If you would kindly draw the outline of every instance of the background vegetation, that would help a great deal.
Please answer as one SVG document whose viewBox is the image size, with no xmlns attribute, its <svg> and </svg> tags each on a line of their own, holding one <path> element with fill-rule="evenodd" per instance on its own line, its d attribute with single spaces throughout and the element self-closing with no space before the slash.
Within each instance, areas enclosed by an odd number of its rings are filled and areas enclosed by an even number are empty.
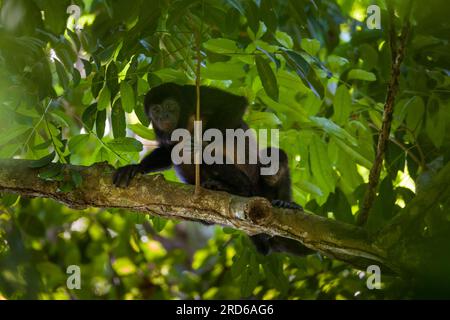
<svg viewBox="0 0 450 320">
<path fill-rule="evenodd" d="M 391 78 L 390 24 L 400 30 L 408 21 L 411 25 L 394 110 L 393 122 L 376 200 L 365 226 L 370 233 L 376 233 L 420 193 L 433 183 L 433 178 L 448 162 L 450 154 L 449 69 L 450 61 L 448 4 L 445 0 L 414 1 L 390 1 L 396 17 L 390 23 L 385 1 L 347 0 L 204 0 L 113 0 L 1 0 L 0 32 L 0 158 L 38 159 L 37 167 L 52 161 L 84 165 L 105 161 L 115 166 L 135 162 L 153 146 L 154 135 L 143 112 L 143 97 L 150 88 L 162 82 L 195 83 L 198 48 L 202 51 L 201 83 L 246 96 L 251 103 L 245 119 L 252 128 L 279 128 L 280 146 L 289 153 L 295 200 L 314 214 L 354 224 L 366 190 L 369 171 L 373 163 L 388 85 Z M 26 298 L 54 299 L 87 298 L 118 299 L 198 298 L 205 299 L 249 298 L 332 299 L 407 298 L 417 295 L 410 282 L 382 274 L 382 290 L 367 290 L 366 274 L 343 263 L 317 254 L 302 258 L 276 254 L 264 257 L 256 253 L 245 234 L 234 230 L 174 221 L 111 209 L 74 210 L 47 199 L 28 199 L 5 193 L 0 203 L 0 297 L 11 299 Z M 440 219 L 422 224 L 423 234 L 438 232 L 440 221 L 450 221 L 447 200 L 421 209 L 436 212 Z M 66 286 L 66 267 L 79 264 L 82 272 L 82 290 L 68 290 Z M 381 6 L 381 30 L 371 30 L 366 27 L 367 7 L 372 4 Z M 81 180 L 75 175 L 61 186 L 61 193 L 76 188 Z M 48 169 L 40 177 L 50 180 L 62 179 L 58 171 Z M 433 243 L 436 254 L 448 255 L 448 243 Z M 80 15 L 66 13 L 70 4 L 80 6 Z M 167 171 L 164 177 L 175 180 L 174 171 Z M 449 193 L 447 183 L 438 189 Z M 420 295 L 434 295 L 432 289 Z"/>
</svg>

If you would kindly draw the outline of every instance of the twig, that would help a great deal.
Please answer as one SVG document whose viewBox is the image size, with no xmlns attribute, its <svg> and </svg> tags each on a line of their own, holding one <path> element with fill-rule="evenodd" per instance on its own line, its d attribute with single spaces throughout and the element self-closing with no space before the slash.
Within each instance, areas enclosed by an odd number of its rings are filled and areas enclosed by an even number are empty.
<svg viewBox="0 0 450 320">
<path fill-rule="evenodd" d="M 202 60 L 201 49 L 201 41 L 203 25 L 203 18 L 201 21 L 200 30 L 196 34 L 196 57 L 197 55 L 196 76 L 195 84 L 196 86 L 196 115 L 195 119 L 197 123 L 200 121 L 200 95 L 201 73 L 201 64 Z M 201 184 L 200 177 L 200 168 L 201 152 L 197 146 L 195 146 L 195 193 L 196 195 L 200 194 L 200 188 Z M 204 14 L 204 3 L 202 0 L 202 14 Z M 201 132 L 195 132 L 195 135 L 201 135 Z M 200 141 L 200 137 L 196 137 L 195 141 Z"/>
<path fill-rule="evenodd" d="M 407 147 L 393 137 L 390 137 L 389 140 L 395 144 L 408 154 L 410 158 L 414 161 L 421 167 L 425 166 L 424 165 L 422 161 L 413 153 L 412 154 L 411 149 L 415 147 L 414 145 L 411 147 Z M 370 123 L 369 126 L 370 127 L 378 131 L 376 132 L 378 133 L 379 131 L 377 130 L 379 130 L 374 124 Z"/>
<path fill-rule="evenodd" d="M 398 91 L 400 71 L 401 64 L 404 58 L 406 43 L 410 26 L 408 19 L 407 17 L 400 36 L 398 47 L 396 41 L 397 41 L 395 31 L 390 33 L 391 50 L 395 50 L 392 54 L 393 59 L 391 69 L 391 78 L 389 83 L 387 95 L 384 107 L 382 126 L 378 140 L 375 160 L 369 174 L 369 178 L 368 187 L 365 194 L 362 208 L 357 220 L 357 225 L 364 225 L 367 221 L 376 196 L 376 191 L 379 181 L 382 164 L 388 140 L 389 140 L 391 126 L 393 115 L 393 110 L 396 96 Z M 392 24 L 391 29 L 395 27 Z"/>
</svg>

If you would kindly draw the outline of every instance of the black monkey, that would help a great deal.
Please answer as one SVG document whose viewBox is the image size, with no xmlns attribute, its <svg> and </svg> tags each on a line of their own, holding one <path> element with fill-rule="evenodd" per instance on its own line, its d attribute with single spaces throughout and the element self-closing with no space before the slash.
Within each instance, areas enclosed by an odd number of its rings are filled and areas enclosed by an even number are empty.
<svg viewBox="0 0 450 320">
<path fill-rule="evenodd" d="M 194 128 L 196 97 L 196 88 L 192 85 L 179 85 L 172 83 L 166 83 L 152 89 L 146 95 L 144 104 L 146 113 L 152 123 L 159 146 L 138 164 L 128 165 L 118 169 L 114 176 L 114 183 L 118 186 L 127 186 L 137 173 L 147 173 L 160 171 L 172 167 L 171 151 L 177 142 L 171 141 L 171 133 L 178 128 L 185 128 L 192 133 Z M 242 118 L 247 106 L 247 100 L 243 97 L 231 94 L 216 88 L 201 87 L 200 95 L 202 103 L 201 114 L 202 125 L 204 130 L 211 128 L 220 129 L 223 133 L 227 129 L 237 129 L 243 126 Z M 234 194 L 245 196 L 251 196 L 258 179 L 258 164 L 239 165 L 229 164 L 215 164 L 209 165 L 201 164 L 201 179 L 204 186 L 215 185 L 232 190 Z M 191 164 L 174 165 L 178 176 L 184 183 L 195 184 L 195 166 Z"/>
<path fill-rule="evenodd" d="M 133 164 L 118 168 L 113 179 L 114 185 L 123 187 L 127 186 L 136 174 L 160 171 L 172 167 L 171 151 L 177 142 L 171 141 L 171 133 L 178 128 L 183 128 L 193 132 L 195 115 L 196 89 L 193 85 L 179 85 L 172 83 L 166 83 L 152 89 L 147 93 L 144 104 L 146 113 L 152 123 L 159 145 L 138 164 Z M 201 164 L 201 176 L 202 186 L 206 188 L 224 191 L 241 196 L 262 196 L 268 198 L 276 206 L 292 208 L 298 208 L 298 205 L 291 203 L 291 182 L 286 154 L 280 149 L 280 164 L 278 173 L 272 176 L 264 176 L 260 175 L 261 164 Z M 223 134 L 226 129 L 245 129 L 249 128 L 242 119 L 248 104 L 245 98 L 218 89 L 207 87 L 201 87 L 200 94 L 202 103 L 201 114 L 203 130 L 211 128 L 219 129 Z M 287 251 L 302 255 L 305 251 L 301 244 L 295 241 L 280 237 L 272 237 L 265 234 L 253 236 L 252 240 L 259 251 L 264 254 L 274 251 Z M 195 184 L 195 165 L 191 164 L 174 165 L 177 174 L 182 181 L 189 184 Z M 285 241 L 294 247 L 292 251 Z M 224 156 L 228 153 L 224 149 Z M 267 150 L 271 153 L 274 149 Z"/>
</svg>

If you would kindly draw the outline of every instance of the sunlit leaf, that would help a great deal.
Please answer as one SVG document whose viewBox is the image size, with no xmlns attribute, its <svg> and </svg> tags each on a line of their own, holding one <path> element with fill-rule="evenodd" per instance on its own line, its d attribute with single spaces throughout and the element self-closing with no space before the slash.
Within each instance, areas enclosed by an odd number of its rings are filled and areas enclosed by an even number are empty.
<svg viewBox="0 0 450 320">
<path fill-rule="evenodd" d="M 109 88 L 105 86 L 100 90 L 99 97 L 97 103 L 97 108 L 99 111 L 104 110 L 108 107 L 109 107 L 111 99 L 111 94 Z"/>
<path fill-rule="evenodd" d="M 348 79 L 360 80 L 369 81 L 376 81 L 376 75 L 371 72 L 366 71 L 361 69 L 352 69 L 348 74 Z"/>
<path fill-rule="evenodd" d="M 143 138 L 149 140 L 155 140 L 156 138 L 155 134 L 153 130 L 148 128 L 148 127 L 143 126 L 142 124 L 137 123 L 135 124 L 129 124 L 128 126 L 134 133 Z"/>
<path fill-rule="evenodd" d="M 52 162 L 53 159 L 55 158 L 56 154 L 57 153 L 53 152 L 52 153 L 40 159 L 31 161 L 28 165 L 31 168 L 40 168 L 45 166 Z"/>
<path fill-rule="evenodd" d="M 133 138 L 127 137 L 123 137 L 121 138 L 117 138 L 111 141 L 107 142 L 107 145 L 114 150 L 120 152 L 138 152 L 142 151 L 143 147 L 142 143 Z"/>
<path fill-rule="evenodd" d="M 120 85 L 120 91 L 123 110 L 128 113 L 130 113 L 133 111 L 135 104 L 134 90 L 133 89 L 126 81 L 122 81 Z"/>
</svg>

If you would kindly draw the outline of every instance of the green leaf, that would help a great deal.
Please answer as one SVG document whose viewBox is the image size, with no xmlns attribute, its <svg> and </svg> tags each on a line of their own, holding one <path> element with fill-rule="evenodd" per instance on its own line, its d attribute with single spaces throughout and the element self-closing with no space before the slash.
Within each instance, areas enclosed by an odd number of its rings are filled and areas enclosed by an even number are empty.
<svg viewBox="0 0 450 320">
<path fill-rule="evenodd" d="M 283 50 L 283 55 L 285 56 L 287 63 L 295 69 L 297 74 L 305 85 L 310 88 L 313 93 L 320 99 L 324 96 L 324 89 L 314 70 L 311 68 L 309 63 L 298 53 L 291 50 Z"/>
<path fill-rule="evenodd" d="M 360 53 L 360 57 L 363 59 L 364 63 L 362 66 L 365 70 L 370 70 L 377 66 L 378 60 L 378 54 L 377 52 L 372 45 L 366 43 L 361 45 L 359 49 Z"/>
<path fill-rule="evenodd" d="M 334 112 L 333 118 L 336 123 L 343 125 L 347 123 L 351 110 L 351 105 L 352 101 L 348 90 L 345 85 L 340 85 L 336 91 L 333 102 Z"/>
<path fill-rule="evenodd" d="M 86 77 L 89 76 L 92 71 L 92 65 L 89 61 L 84 59 L 79 59 L 82 61 L 84 68 Z"/>
<path fill-rule="evenodd" d="M 241 275 L 241 293 L 243 297 L 246 297 L 251 296 L 258 283 L 259 279 L 259 264 L 254 260 L 256 260 L 252 255 L 251 262 L 243 268 L 243 271 Z"/>
<path fill-rule="evenodd" d="M 86 147 L 85 145 L 89 139 L 90 134 L 79 134 L 70 138 L 68 145 L 70 152 L 75 153 L 76 153 L 81 150 L 82 150 Z"/>
<path fill-rule="evenodd" d="M 214 63 L 209 63 L 206 68 L 202 69 L 202 78 L 218 80 L 226 80 L 243 78 L 246 74 L 243 68 L 243 64 L 241 63 L 219 62 Z"/>
<path fill-rule="evenodd" d="M 4 207 L 10 207 L 16 204 L 20 196 L 20 195 L 8 193 L 9 194 L 2 194 L 1 202 Z"/>
<path fill-rule="evenodd" d="M 51 0 L 43 1 L 36 2 L 42 12 L 45 12 L 45 20 L 44 20 L 46 27 L 50 30 L 55 34 L 63 33 L 66 26 L 66 10 L 68 5 L 65 1 Z"/>
<path fill-rule="evenodd" d="M 279 59 L 277 59 L 275 54 L 274 53 L 267 50 L 265 49 L 271 49 L 269 48 L 265 48 L 269 46 L 264 46 L 264 48 L 263 49 L 260 45 L 264 43 L 262 41 L 258 41 L 258 46 L 256 46 L 256 49 L 261 52 L 272 62 L 273 62 L 276 67 L 276 70 L 278 70 L 280 66 L 280 62 Z"/>
<path fill-rule="evenodd" d="M 321 128 L 326 132 L 331 135 L 346 141 L 350 143 L 351 145 L 356 146 L 357 144 L 357 140 L 349 133 L 344 129 L 335 124 L 333 121 L 326 118 L 310 116 L 309 119 L 314 123 Z"/>
<path fill-rule="evenodd" d="M 247 23 L 250 30 L 255 34 L 258 32 L 259 26 L 260 15 L 259 14 L 259 9 L 255 2 L 251 1 L 247 1 L 245 7 L 245 16 L 247 19 Z M 250 37 L 253 41 L 254 39 L 250 34 Z"/>
<path fill-rule="evenodd" d="M 315 39 L 311 39 L 303 38 L 301 41 L 301 46 L 306 52 L 312 56 L 315 56 L 318 52 L 320 49 L 320 43 L 319 41 Z"/>
<path fill-rule="evenodd" d="M 275 74 L 272 69 L 268 61 L 261 57 L 262 56 L 256 55 L 255 59 L 257 70 L 263 86 L 268 96 L 274 100 L 278 102 L 279 94 L 279 90 L 277 80 Z"/>
<path fill-rule="evenodd" d="M 116 158 L 116 155 L 108 149 L 102 146 L 97 150 L 97 152 L 95 155 L 95 161 L 97 162 L 101 162 L 105 161 L 108 162 L 112 162 L 112 159 Z"/>
<path fill-rule="evenodd" d="M 260 7 L 260 11 L 259 13 L 262 19 L 262 20 L 267 27 L 269 32 L 275 32 L 277 28 L 278 22 L 278 21 L 275 9 L 271 0 L 261 0 Z"/>
<path fill-rule="evenodd" d="M 353 69 L 348 73 L 348 77 L 349 81 L 351 79 L 369 81 L 376 81 L 376 75 L 371 72 L 366 71 L 361 69 Z"/>
<path fill-rule="evenodd" d="M 145 139 L 150 140 L 155 140 L 156 138 L 155 134 L 153 130 L 148 128 L 141 124 L 137 123 L 135 124 L 129 124 L 128 127 L 137 135 Z"/>
<path fill-rule="evenodd" d="M 28 126 L 24 126 L 20 125 L 22 126 L 16 126 L 6 132 L 2 131 L 2 133 L 0 136 L 0 146 L 2 146 L 15 138 L 16 138 L 24 133 L 29 130 L 31 130 L 33 129 Z"/>
<path fill-rule="evenodd" d="M 281 293 L 286 293 L 289 288 L 289 282 L 287 277 L 283 269 L 283 261 L 278 257 L 274 255 L 268 255 L 265 259 L 265 263 L 262 264 L 264 271 L 265 276 L 266 275 L 267 279 L 272 287 L 277 288 Z"/>
<path fill-rule="evenodd" d="M 67 89 L 69 84 L 69 79 L 64 67 L 60 61 L 56 59 L 54 61 L 56 69 L 57 74 L 60 81 L 61 86 L 65 89 Z"/>
<path fill-rule="evenodd" d="M 250 254 L 250 250 L 244 250 L 241 255 L 236 255 L 233 259 L 233 263 L 231 267 L 231 274 L 233 278 L 237 278 L 238 277 L 244 272 L 244 268 L 246 267 L 249 262 Z M 242 237 L 239 238 L 242 239 Z"/>
<path fill-rule="evenodd" d="M 227 11 L 225 19 L 225 26 L 224 30 L 226 34 L 230 34 L 237 30 L 239 23 L 240 14 L 239 13 L 235 8 L 231 8 Z"/>
<path fill-rule="evenodd" d="M 87 129 L 92 130 L 95 122 L 97 111 L 97 103 L 93 103 L 87 108 L 85 110 L 82 115 L 82 119 L 83 123 Z"/>
<path fill-rule="evenodd" d="M 295 186 L 306 192 L 315 196 L 319 197 L 323 196 L 323 193 L 319 187 L 308 181 L 303 180 L 299 181 L 296 181 Z"/>
<path fill-rule="evenodd" d="M 413 99 L 408 102 L 406 106 L 405 105 L 407 115 L 406 118 L 406 126 L 413 132 L 419 129 L 419 127 L 423 120 L 425 111 L 425 106 L 422 98 L 418 96 L 414 96 Z"/>
<path fill-rule="evenodd" d="M 104 80 L 103 69 L 101 69 L 95 74 L 92 80 L 91 89 L 92 94 L 94 98 L 97 98 L 101 90 L 105 85 L 104 84 Z"/>
<path fill-rule="evenodd" d="M 329 196 L 327 203 L 328 212 L 329 211 L 333 212 L 336 219 L 350 224 L 354 223 L 354 217 L 352 214 L 351 208 L 347 198 L 343 192 L 338 188 L 336 188 L 335 192 Z"/>
<path fill-rule="evenodd" d="M 109 88 L 106 86 L 104 86 L 100 91 L 97 104 L 97 108 L 100 112 L 100 110 L 104 110 L 110 105 L 111 95 Z"/>
<path fill-rule="evenodd" d="M 236 42 L 232 40 L 223 38 L 215 38 L 209 40 L 203 44 L 203 47 L 208 50 L 216 53 L 225 54 L 235 53 L 240 51 L 236 44 Z"/>
<path fill-rule="evenodd" d="M 72 73 L 72 79 L 73 85 L 74 87 L 78 86 L 81 80 L 81 75 L 77 68 L 73 68 Z"/>
<path fill-rule="evenodd" d="M 106 76 L 106 82 L 112 97 L 115 97 L 118 91 L 119 91 L 118 76 L 118 71 L 116 65 L 114 61 L 112 61 L 109 65 L 107 69 Z"/>
<path fill-rule="evenodd" d="M 39 172 L 38 177 L 45 180 L 52 181 L 62 181 L 63 179 L 62 171 L 63 167 L 60 163 L 56 163 L 41 169 Z"/>
<path fill-rule="evenodd" d="M 372 166 L 372 162 L 366 158 L 361 154 L 353 147 L 346 144 L 346 143 L 339 139 L 334 139 L 335 143 L 345 152 L 354 160 L 361 165 L 367 168 L 371 168 Z"/>
<path fill-rule="evenodd" d="M 237 0 L 226 0 L 228 4 L 232 6 L 233 7 L 238 10 L 241 15 L 245 16 L 245 11 L 242 5 L 241 1 Z"/>
<path fill-rule="evenodd" d="M 118 152 L 138 152 L 142 151 L 143 147 L 142 143 L 133 138 L 128 137 L 124 137 L 122 138 L 117 138 L 111 141 L 107 142 L 107 145 L 112 149 Z"/>
<path fill-rule="evenodd" d="M 236 234 L 237 232 L 236 230 L 230 227 L 223 227 L 222 230 L 225 234 Z"/>
<path fill-rule="evenodd" d="M 134 91 L 132 87 L 128 82 L 124 81 L 122 81 L 120 85 L 120 91 L 123 110 L 128 113 L 130 113 L 133 111 L 135 104 L 135 98 Z"/>
<path fill-rule="evenodd" d="M 331 192 L 333 192 L 335 184 L 332 170 L 332 166 L 329 160 L 325 143 L 318 137 L 314 135 L 312 142 L 309 147 L 310 153 L 310 161 L 311 169 L 314 179 L 323 192 L 325 197 Z"/>
<path fill-rule="evenodd" d="M 96 123 L 96 133 L 99 138 L 102 138 L 104 135 L 105 128 L 106 122 L 106 110 L 101 110 L 97 112 Z"/>
<path fill-rule="evenodd" d="M 263 127 L 272 128 L 282 124 L 280 120 L 274 113 L 270 112 L 264 112 L 252 111 L 247 118 L 246 122 L 251 126 L 257 125 L 261 127 Z"/>
<path fill-rule="evenodd" d="M 145 114 L 144 105 L 141 103 L 137 103 L 134 110 L 137 117 L 142 124 L 147 127 L 150 125 L 150 121 L 146 113 Z"/>
<path fill-rule="evenodd" d="M 290 50 L 285 50 L 284 53 L 287 58 L 293 63 L 297 70 L 298 70 L 302 73 L 305 78 L 307 74 L 308 74 L 310 70 L 310 66 L 308 62 L 301 55 L 294 51 Z"/>
<path fill-rule="evenodd" d="M 346 58 L 334 55 L 329 55 L 331 56 L 328 56 L 327 60 L 331 70 L 334 72 L 340 71 L 342 67 L 349 63 L 349 62 Z"/>
<path fill-rule="evenodd" d="M 446 108 L 440 107 L 438 99 L 434 98 L 430 98 L 427 107 L 426 130 L 427 134 L 430 138 L 433 144 L 438 148 L 442 146 L 446 132 L 446 124 L 447 118 L 445 112 Z"/>
<path fill-rule="evenodd" d="M 293 41 L 291 36 L 288 34 L 284 32 L 276 30 L 275 37 L 278 42 L 284 47 L 287 49 L 292 49 L 293 45 Z"/>
<path fill-rule="evenodd" d="M 71 119 L 67 115 L 63 113 L 59 110 L 55 110 L 53 111 L 48 113 L 52 121 L 50 121 L 58 127 L 64 127 L 68 128 L 70 127 L 69 123 Z"/>
<path fill-rule="evenodd" d="M 155 231 L 159 233 L 160 232 L 164 229 L 167 224 L 168 220 L 169 219 L 160 218 L 162 217 L 158 217 L 154 216 L 156 217 L 152 217 L 152 224 Z"/>
<path fill-rule="evenodd" d="M 18 223 L 23 231 L 29 235 L 37 238 L 44 237 L 45 233 L 45 227 L 43 223 L 37 216 L 30 212 L 25 210 L 24 210 L 19 213 L 18 219 Z"/>
<path fill-rule="evenodd" d="M 111 122 L 113 134 L 114 138 L 118 138 L 127 136 L 126 135 L 126 120 L 124 111 L 121 104 L 120 100 L 116 100 L 113 107 L 111 111 Z"/>
<path fill-rule="evenodd" d="M 152 73 L 155 75 L 160 78 L 162 82 L 174 82 L 179 84 L 183 84 L 187 82 L 187 78 L 185 73 L 181 70 L 176 70 L 168 68 L 163 68 L 165 69 L 160 69 Z M 141 89 L 139 88 L 139 84 L 144 84 L 148 86 L 148 83 L 140 78 L 138 80 L 138 95 L 142 94 L 148 91 L 148 88 Z"/>
<path fill-rule="evenodd" d="M 52 162 L 56 155 L 55 151 L 52 152 L 52 153 L 48 155 L 37 160 L 35 160 L 31 161 L 28 165 L 28 167 L 33 168 L 40 168 L 45 166 Z"/>
<path fill-rule="evenodd" d="M 58 287 L 60 283 L 64 283 L 66 280 L 66 274 L 61 270 L 63 270 L 62 266 L 58 265 L 57 263 L 53 263 L 48 261 L 38 262 L 36 265 L 36 270 L 38 271 L 43 282 L 45 282 L 48 287 Z M 70 262 L 66 265 L 71 264 Z M 68 252 L 63 252 L 66 254 Z"/>
</svg>

